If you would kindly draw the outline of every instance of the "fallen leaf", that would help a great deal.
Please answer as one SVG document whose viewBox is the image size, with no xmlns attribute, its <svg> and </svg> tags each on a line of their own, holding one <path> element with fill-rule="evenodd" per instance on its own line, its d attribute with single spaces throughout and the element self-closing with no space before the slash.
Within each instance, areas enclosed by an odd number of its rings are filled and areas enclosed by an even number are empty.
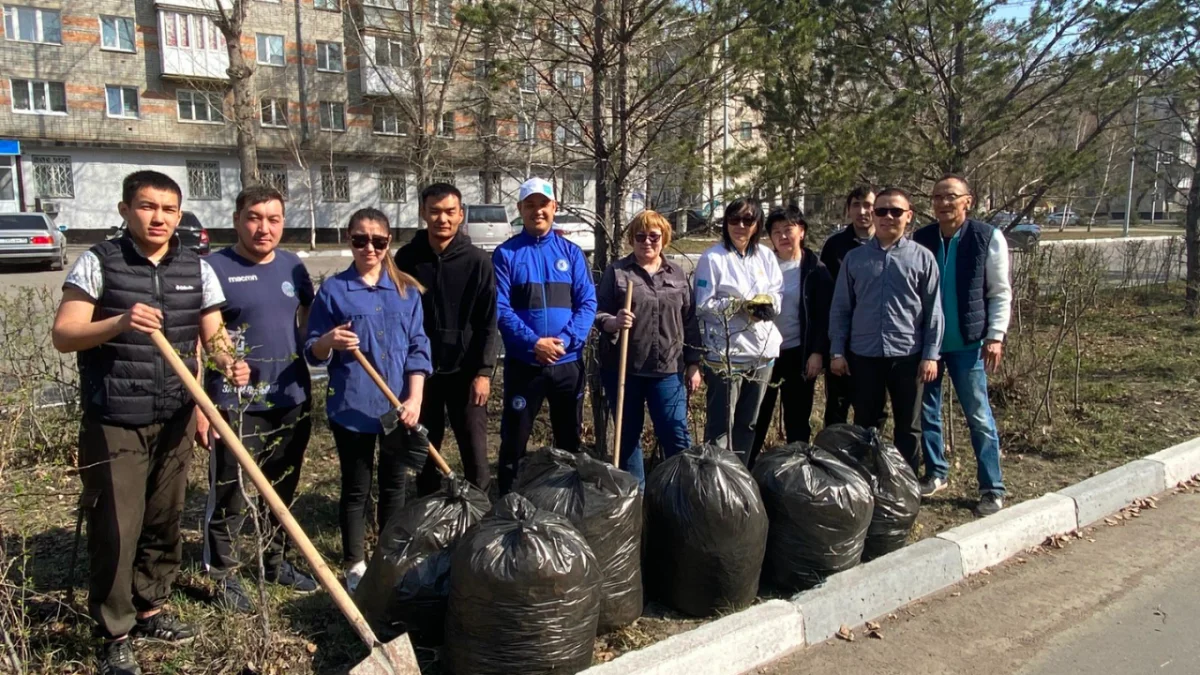
<svg viewBox="0 0 1200 675">
<path fill-rule="evenodd" d="M 854 634 L 847 624 L 842 624 L 837 632 L 836 637 L 849 642 L 853 642 L 855 638 Z"/>
<path fill-rule="evenodd" d="M 879 630 L 881 626 L 879 623 L 872 621 L 867 621 L 865 627 L 869 630 Z"/>
</svg>

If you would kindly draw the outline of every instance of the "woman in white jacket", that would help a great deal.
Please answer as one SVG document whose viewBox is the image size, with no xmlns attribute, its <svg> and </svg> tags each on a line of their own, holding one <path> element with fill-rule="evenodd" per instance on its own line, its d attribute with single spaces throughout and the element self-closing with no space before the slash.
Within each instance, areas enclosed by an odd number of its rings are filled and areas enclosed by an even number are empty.
<svg viewBox="0 0 1200 675">
<path fill-rule="evenodd" d="M 722 242 L 707 250 L 701 257 L 695 272 L 695 299 L 705 353 L 704 376 L 707 391 L 704 439 L 706 443 L 715 443 L 733 451 L 746 464 L 754 440 L 757 414 L 768 384 L 774 359 L 779 355 L 782 338 L 773 320 L 781 309 L 783 278 L 774 253 L 758 243 L 763 227 L 764 216 L 761 204 L 755 199 L 738 199 L 728 206 L 723 216 Z"/>
</svg>

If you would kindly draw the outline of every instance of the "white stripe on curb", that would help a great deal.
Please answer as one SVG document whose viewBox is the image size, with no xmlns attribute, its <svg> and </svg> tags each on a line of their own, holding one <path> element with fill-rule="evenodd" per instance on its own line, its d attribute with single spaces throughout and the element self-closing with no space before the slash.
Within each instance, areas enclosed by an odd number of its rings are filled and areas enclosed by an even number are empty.
<svg viewBox="0 0 1200 675">
<path fill-rule="evenodd" d="M 804 647 L 804 631 L 800 613 L 788 601 L 771 600 L 661 641 L 645 649 L 624 655 L 610 662 L 582 671 L 586 675 L 672 675 L 680 673 L 691 675 L 731 675 L 745 673 Z"/>
<path fill-rule="evenodd" d="M 1073 500 L 1060 494 L 1048 494 L 1041 497 L 1014 505 L 986 518 L 967 523 L 937 535 L 939 539 L 954 543 L 959 548 L 964 575 L 970 575 L 997 564 L 1027 548 L 1041 544 L 1048 536 L 1077 530 L 1076 504 Z"/>
<path fill-rule="evenodd" d="M 1195 438 L 1146 457 L 1146 460 L 1160 463 L 1164 466 L 1166 487 L 1171 488 L 1188 479 L 1200 474 L 1200 438 Z"/>
<path fill-rule="evenodd" d="M 1161 492 L 1167 488 L 1164 465 L 1159 462 L 1139 459 L 1061 490 L 1057 494 L 1069 497 L 1075 501 L 1079 527 L 1086 526 L 1115 512 L 1132 502 Z"/>
</svg>

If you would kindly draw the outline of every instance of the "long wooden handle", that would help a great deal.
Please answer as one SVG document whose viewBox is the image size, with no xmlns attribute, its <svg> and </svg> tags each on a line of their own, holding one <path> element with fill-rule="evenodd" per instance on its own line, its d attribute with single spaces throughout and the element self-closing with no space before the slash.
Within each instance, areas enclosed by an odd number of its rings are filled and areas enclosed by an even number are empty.
<svg viewBox="0 0 1200 675">
<path fill-rule="evenodd" d="M 616 423 L 615 440 L 613 454 L 613 465 L 619 468 L 619 464 L 623 419 L 623 408 L 625 392 L 626 372 L 628 353 L 629 329 L 622 328 L 620 338 L 617 403 L 616 408 Z M 627 312 L 631 311 L 633 296 L 633 279 L 629 278 L 627 286 L 624 308 Z"/>
<path fill-rule="evenodd" d="M 370 648 L 378 646 L 380 642 L 344 588 L 326 564 L 319 553 L 242 443 L 239 436 L 227 423 L 199 383 L 161 331 L 155 331 L 150 336 L 171 367 L 182 381 L 201 410 L 220 434 L 225 443 L 311 567 L 320 583 L 330 595 L 339 609 L 347 618 L 363 642 Z"/>
<path fill-rule="evenodd" d="M 392 391 L 386 382 L 360 350 L 354 348 L 352 352 L 359 363 L 383 393 L 391 405 L 398 410 L 402 408 L 402 404 Z M 429 443 L 428 452 L 441 473 L 447 477 L 452 473 L 448 464 L 433 445 Z"/>
</svg>

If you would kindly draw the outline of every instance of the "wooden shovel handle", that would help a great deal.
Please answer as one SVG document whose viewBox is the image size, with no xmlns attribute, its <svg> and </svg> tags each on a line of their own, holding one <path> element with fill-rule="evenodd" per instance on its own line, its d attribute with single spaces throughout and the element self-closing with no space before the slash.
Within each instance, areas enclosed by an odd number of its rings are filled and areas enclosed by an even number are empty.
<svg viewBox="0 0 1200 675">
<path fill-rule="evenodd" d="M 629 329 L 621 328 L 619 355 L 618 388 L 616 410 L 616 426 L 612 465 L 619 468 L 620 449 L 623 421 L 623 406 L 624 402 L 629 336 Z M 633 296 L 634 279 L 630 277 L 627 285 L 624 308 L 627 312 L 631 311 Z"/>
<path fill-rule="evenodd" d="M 302 554 L 321 584 L 330 595 L 338 609 L 345 615 L 362 641 L 371 649 L 378 646 L 380 642 L 344 588 L 330 569 L 278 494 L 259 468 L 253 457 L 243 445 L 238 434 L 230 427 L 199 383 L 161 331 L 155 331 L 150 337 L 168 363 L 183 383 L 201 410 L 220 434 L 225 444 L 233 454 L 260 494 Z"/>
<path fill-rule="evenodd" d="M 386 382 L 360 350 L 354 348 L 352 352 L 359 363 L 383 393 L 393 407 L 398 410 L 403 408 L 403 405 L 391 390 Z M 429 443 L 428 452 L 442 474 L 448 476 L 452 473 L 448 464 L 433 445 Z"/>
</svg>

